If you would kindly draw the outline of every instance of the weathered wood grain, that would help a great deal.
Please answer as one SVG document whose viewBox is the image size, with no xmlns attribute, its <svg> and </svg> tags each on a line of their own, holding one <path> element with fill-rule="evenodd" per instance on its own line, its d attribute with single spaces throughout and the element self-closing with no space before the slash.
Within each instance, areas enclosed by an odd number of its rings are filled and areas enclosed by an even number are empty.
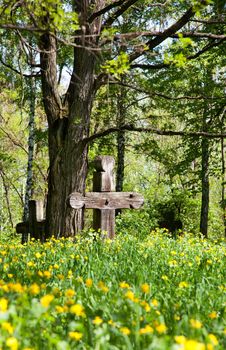
<svg viewBox="0 0 226 350">
<path fill-rule="evenodd" d="M 139 209 L 143 205 L 144 201 L 143 197 L 140 194 L 133 192 L 87 192 L 83 197 L 80 193 L 76 192 L 70 195 L 69 202 L 71 207 L 75 209 L 79 209 L 83 208 L 90 209 L 109 209 L 113 210 L 118 209 Z"/>
<path fill-rule="evenodd" d="M 115 191 L 114 167 L 115 163 L 114 158 L 110 156 L 99 156 L 95 159 L 94 164 L 96 172 L 94 172 L 93 179 L 93 192 L 108 192 Z M 113 210 L 108 207 L 107 209 L 103 210 L 99 208 L 93 210 L 93 228 L 96 230 L 107 231 L 107 238 L 113 239 L 115 235 L 115 210 Z"/>
</svg>

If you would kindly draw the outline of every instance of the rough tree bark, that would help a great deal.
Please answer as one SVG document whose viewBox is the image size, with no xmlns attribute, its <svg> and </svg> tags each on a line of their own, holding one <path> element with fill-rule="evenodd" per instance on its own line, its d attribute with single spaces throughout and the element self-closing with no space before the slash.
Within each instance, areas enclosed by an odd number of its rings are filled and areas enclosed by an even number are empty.
<svg viewBox="0 0 226 350">
<path fill-rule="evenodd" d="M 87 137 L 89 132 L 90 118 L 92 104 L 95 93 L 94 82 L 94 73 L 95 63 L 97 58 L 90 48 L 97 39 L 91 36 L 85 44 L 83 42 L 83 33 L 94 35 L 99 33 L 100 22 L 100 18 L 95 19 L 91 25 L 87 24 L 89 2 L 84 0 L 79 3 L 75 2 L 75 10 L 80 14 L 80 24 L 82 29 L 79 33 L 75 43 L 81 47 L 74 47 L 74 66 L 69 88 L 64 101 L 61 101 L 58 91 L 57 80 L 56 58 L 57 46 L 56 39 L 48 33 L 43 34 L 40 41 L 41 57 L 42 85 L 44 100 L 44 105 L 47 116 L 49 128 L 49 158 L 50 164 L 49 168 L 48 191 L 46 218 L 46 236 L 54 235 L 58 237 L 61 236 L 73 236 L 83 227 L 83 216 L 81 210 L 72 210 L 67 204 L 67 199 L 70 193 L 77 191 L 84 194 L 87 169 L 87 145 L 82 142 L 83 138 Z M 104 5 L 104 1 L 96 1 L 95 11 L 96 11 Z"/>
<path fill-rule="evenodd" d="M 124 130 L 120 130 L 117 134 L 117 160 L 116 181 L 116 191 L 118 192 L 122 192 L 123 190 L 124 175 L 125 159 L 125 132 Z M 118 111 L 117 116 L 117 127 L 120 129 L 124 124 L 125 126 L 126 114 L 125 101 L 126 95 L 126 91 L 125 87 L 121 85 L 119 88 L 119 93 L 117 97 L 117 107 Z M 121 209 L 117 209 L 116 211 L 116 215 L 121 214 Z"/>
</svg>

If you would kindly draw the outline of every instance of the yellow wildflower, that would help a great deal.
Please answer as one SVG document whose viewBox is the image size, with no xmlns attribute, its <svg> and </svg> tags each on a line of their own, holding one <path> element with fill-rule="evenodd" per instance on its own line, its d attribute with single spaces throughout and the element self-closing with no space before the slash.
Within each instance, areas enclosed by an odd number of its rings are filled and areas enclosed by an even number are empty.
<svg viewBox="0 0 226 350">
<path fill-rule="evenodd" d="M 209 315 L 208 313 L 208 317 L 212 319 L 216 319 L 218 316 L 217 312 L 216 311 L 212 311 Z"/>
<path fill-rule="evenodd" d="M 93 324 L 98 325 L 102 324 L 103 322 L 103 320 L 98 316 L 96 316 L 94 320 L 92 322 Z"/>
<path fill-rule="evenodd" d="M 15 337 L 11 337 L 7 339 L 6 342 L 7 347 L 8 347 L 12 350 L 17 350 L 19 345 L 17 339 Z"/>
<path fill-rule="evenodd" d="M 166 332 L 167 330 L 167 326 L 166 328 L 165 324 L 162 323 L 157 326 L 156 327 L 156 331 L 160 334 L 162 334 Z"/>
<path fill-rule="evenodd" d="M 195 340 L 186 340 L 186 341 L 183 345 L 182 349 L 185 350 L 205 350 L 205 345 L 202 343 L 198 342 Z"/>
<path fill-rule="evenodd" d="M 68 272 L 68 276 L 67 276 L 70 280 L 73 276 L 73 274 L 72 270 L 69 270 Z"/>
<path fill-rule="evenodd" d="M 167 275 L 163 275 L 161 276 L 162 280 L 166 281 L 170 280 L 169 279 Z"/>
<path fill-rule="evenodd" d="M 120 330 L 120 332 L 124 334 L 125 335 L 129 335 L 131 332 L 129 328 L 127 327 L 121 327 Z"/>
<path fill-rule="evenodd" d="M 36 264 L 32 261 L 29 261 L 27 264 L 28 267 L 34 267 L 35 265 Z"/>
<path fill-rule="evenodd" d="M 72 297 L 76 294 L 74 290 L 72 289 L 68 289 L 67 291 L 66 289 L 65 296 L 68 297 Z"/>
<path fill-rule="evenodd" d="M 123 289 L 129 289 L 130 287 L 128 283 L 124 281 L 119 283 L 119 287 Z"/>
<path fill-rule="evenodd" d="M 74 340 L 78 341 L 82 338 L 83 334 L 80 332 L 76 332 L 72 331 L 68 333 L 70 338 Z"/>
<path fill-rule="evenodd" d="M 109 288 L 105 285 L 103 281 L 100 281 L 98 284 L 98 288 L 100 289 L 105 293 L 107 293 L 109 290 Z"/>
<path fill-rule="evenodd" d="M 132 291 L 128 291 L 125 293 L 125 297 L 132 301 L 134 301 L 135 297 L 133 292 Z"/>
<path fill-rule="evenodd" d="M 74 314 L 79 317 L 80 316 L 84 317 L 85 315 L 84 308 L 83 306 L 79 304 L 74 304 L 76 305 L 72 305 L 70 308 L 70 312 Z"/>
<path fill-rule="evenodd" d="M 59 280 L 64 280 L 64 278 L 65 278 L 63 274 L 58 274 L 57 277 Z"/>
<path fill-rule="evenodd" d="M 108 322 L 109 325 L 114 326 L 116 325 L 114 321 L 113 321 L 111 318 Z"/>
<path fill-rule="evenodd" d="M 189 284 L 187 282 L 183 281 L 179 283 L 179 287 L 180 289 L 188 287 Z"/>
<path fill-rule="evenodd" d="M 40 300 L 41 305 L 45 307 L 49 307 L 50 303 L 53 301 L 54 297 L 54 296 L 50 294 L 46 294 L 48 295 L 43 296 Z"/>
<path fill-rule="evenodd" d="M 174 338 L 177 344 L 185 344 L 186 340 L 186 337 L 182 335 L 177 335 L 179 336 L 175 336 Z"/>
<path fill-rule="evenodd" d="M 212 344 L 215 346 L 219 344 L 217 337 L 213 334 L 209 334 L 208 337 Z"/>
<path fill-rule="evenodd" d="M 38 259 L 40 259 L 42 255 L 38 252 L 35 254 L 35 257 Z"/>
<path fill-rule="evenodd" d="M 143 293 L 149 293 L 150 291 L 150 286 L 146 283 L 145 283 L 141 285 L 141 289 Z"/>
<path fill-rule="evenodd" d="M 90 278 L 86 279 L 86 282 L 85 283 L 88 288 L 90 288 L 92 286 L 93 282 L 94 281 Z"/>
<path fill-rule="evenodd" d="M 49 271 L 44 271 L 43 274 L 44 277 L 49 278 L 51 277 L 51 272 Z"/>
<path fill-rule="evenodd" d="M 64 308 L 61 306 L 57 305 L 55 308 L 56 312 L 59 313 L 63 313 L 64 312 Z"/>
<path fill-rule="evenodd" d="M 140 329 L 139 332 L 141 335 L 144 334 L 149 334 L 153 333 L 153 329 L 150 325 L 146 325 L 145 327 Z"/>
<path fill-rule="evenodd" d="M 175 260 L 169 260 L 168 263 L 170 267 L 177 266 L 177 261 Z"/>
<path fill-rule="evenodd" d="M 141 301 L 140 304 L 145 310 L 147 312 L 149 312 L 151 309 L 150 305 L 145 301 Z"/>
<path fill-rule="evenodd" d="M 190 322 L 190 323 L 192 327 L 192 328 L 199 329 L 202 327 L 202 323 L 200 321 L 195 319 L 191 319 Z"/>
<path fill-rule="evenodd" d="M 4 312 L 7 311 L 8 307 L 8 300 L 5 298 L 0 298 L 0 312 Z"/>
<path fill-rule="evenodd" d="M 8 333 L 12 335 L 13 333 L 13 328 L 10 322 L 3 322 L 1 325 L 2 329 L 6 330 Z"/>
<path fill-rule="evenodd" d="M 155 299 L 154 298 L 151 302 L 152 306 L 157 307 L 158 305 L 158 301 Z"/>
</svg>

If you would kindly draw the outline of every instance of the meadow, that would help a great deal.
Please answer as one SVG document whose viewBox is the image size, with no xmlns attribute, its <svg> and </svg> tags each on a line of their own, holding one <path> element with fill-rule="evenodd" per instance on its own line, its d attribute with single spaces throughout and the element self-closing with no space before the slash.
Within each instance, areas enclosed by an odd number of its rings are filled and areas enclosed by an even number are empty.
<svg viewBox="0 0 226 350">
<path fill-rule="evenodd" d="M 174 240 L 164 232 L 156 230 L 145 236 L 121 234 L 113 241 L 99 239 L 98 235 L 91 232 L 79 238 L 74 242 L 69 239 L 52 239 L 44 244 L 32 241 L 26 245 L 20 245 L 17 241 L 9 243 L 4 241 L 0 244 L 0 349 L 15 350 L 63 350 L 76 349 L 115 350 L 119 349 L 134 350 L 215 350 L 226 349 L 226 325 L 225 321 L 226 291 L 226 247 L 223 240 L 206 240 L 187 234 Z"/>
</svg>

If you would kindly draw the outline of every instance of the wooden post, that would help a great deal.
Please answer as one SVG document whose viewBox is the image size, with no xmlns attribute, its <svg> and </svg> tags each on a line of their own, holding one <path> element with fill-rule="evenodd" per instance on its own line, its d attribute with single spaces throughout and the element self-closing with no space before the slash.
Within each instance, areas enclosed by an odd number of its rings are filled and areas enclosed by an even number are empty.
<svg viewBox="0 0 226 350">
<path fill-rule="evenodd" d="M 43 201 L 39 200 L 30 200 L 29 203 L 29 227 L 30 237 L 36 239 L 40 239 L 38 240 L 43 241 L 44 239 L 44 233 L 42 227 L 38 224 L 43 222 L 44 218 Z"/>
<path fill-rule="evenodd" d="M 44 216 L 43 201 L 39 200 L 40 201 L 30 200 L 29 203 L 29 218 L 28 222 L 22 222 L 17 224 L 16 227 L 16 232 L 28 235 L 29 232 L 30 234 L 30 238 L 38 239 L 43 242 L 44 240 L 44 231 L 45 223 Z M 22 244 L 27 243 L 23 241 L 23 235 L 22 237 Z"/>
<path fill-rule="evenodd" d="M 134 192 L 115 192 L 115 186 L 113 168 L 114 170 L 114 158 L 110 156 L 100 156 L 96 158 L 94 165 L 96 170 L 93 179 L 93 188 L 94 192 L 88 192 L 83 196 L 80 192 L 75 192 L 69 195 L 68 204 L 71 208 L 78 209 L 93 209 L 94 212 L 93 217 L 93 227 L 96 231 L 100 229 L 107 232 L 107 237 L 112 239 L 115 235 L 115 210 L 120 209 L 138 209 L 143 205 L 144 201 L 143 196 Z"/>
<path fill-rule="evenodd" d="M 94 166 L 96 171 L 93 176 L 93 192 L 110 192 L 115 191 L 114 168 L 115 162 L 113 157 L 109 156 L 98 156 L 94 162 Z M 109 209 L 94 209 L 93 214 L 93 228 L 96 230 L 100 229 L 107 232 L 108 238 L 112 239 L 115 235 L 115 210 Z"/>
</svg>

